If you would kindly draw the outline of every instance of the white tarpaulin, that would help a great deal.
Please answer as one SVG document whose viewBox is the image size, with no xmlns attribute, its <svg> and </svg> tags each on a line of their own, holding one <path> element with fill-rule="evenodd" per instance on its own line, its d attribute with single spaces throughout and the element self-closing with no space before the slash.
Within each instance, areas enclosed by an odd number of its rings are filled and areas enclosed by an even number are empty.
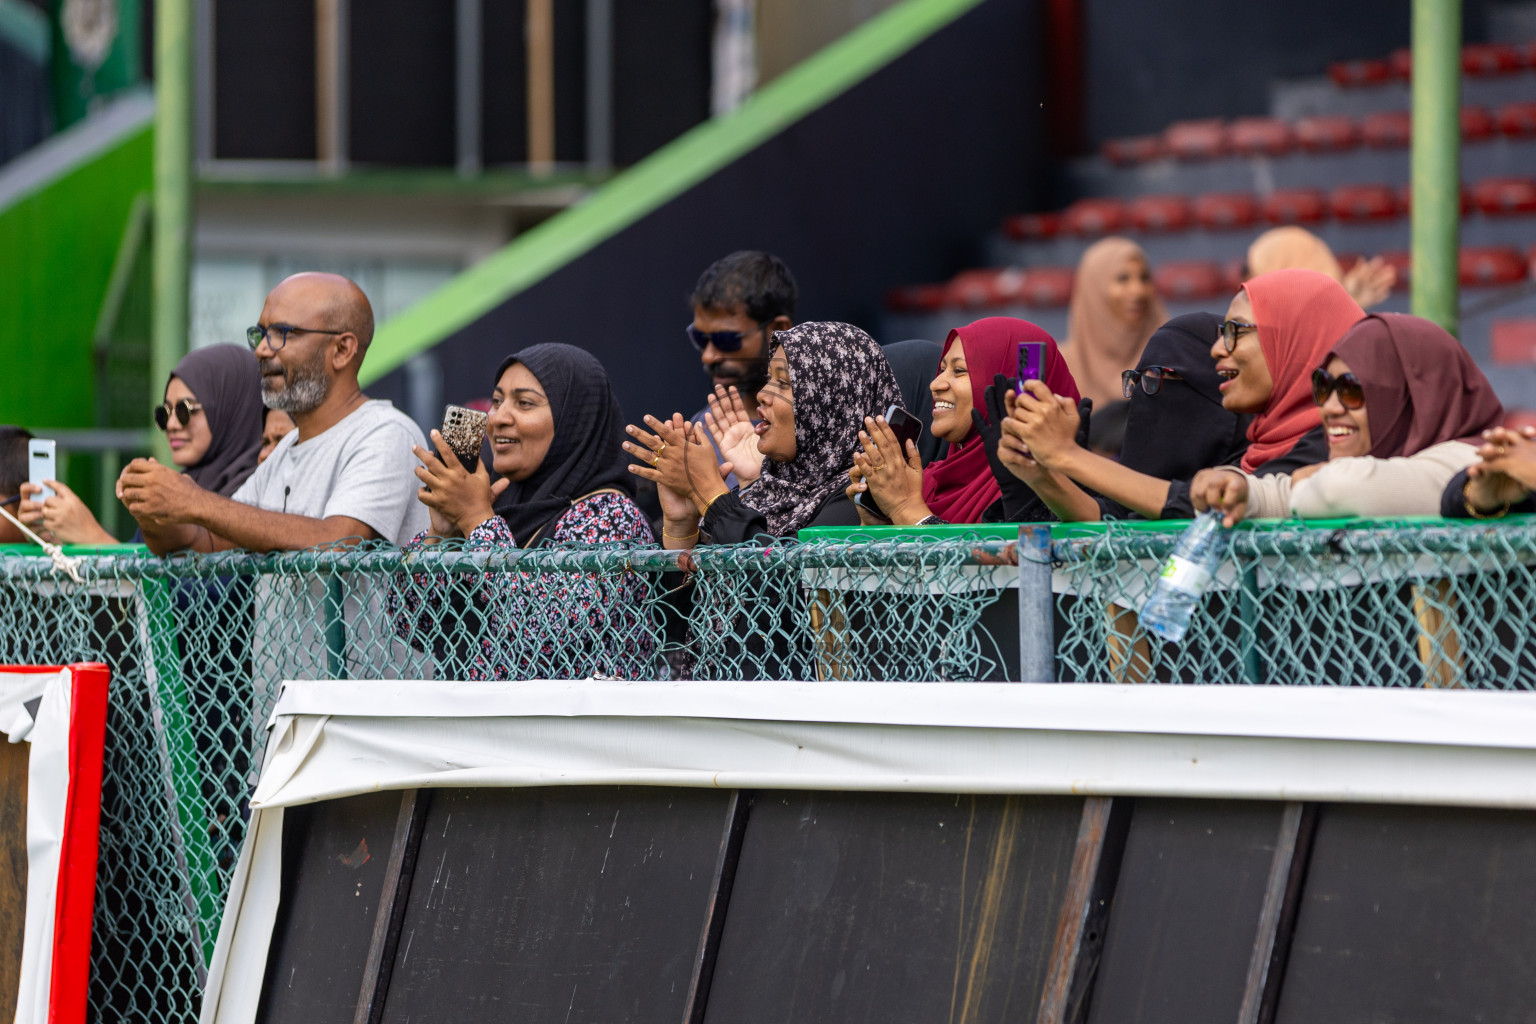
<svg viewBox="0 0 1536 1024">
<path fill-rule="evenodd" d="M 1536 808 L 1536 700 L 1530 694 L 1289 687 L 1120 686 L 1085 684 L 430 682 L 354 681 L 287 682 L 276 708 L 248 838 L 235 873 L 209 976 L 204 1024 L 254 1021 L 279 892 L 282 807 L 381 790 L 464 786 L 631 785 L 1193 797 L 1388 802 Z"/>
</svg>

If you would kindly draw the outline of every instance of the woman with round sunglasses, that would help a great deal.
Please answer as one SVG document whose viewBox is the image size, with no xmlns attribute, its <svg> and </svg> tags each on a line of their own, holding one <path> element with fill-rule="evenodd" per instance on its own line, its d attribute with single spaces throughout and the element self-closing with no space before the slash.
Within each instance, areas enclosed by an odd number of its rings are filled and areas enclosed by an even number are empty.
<svg viewBox="0 0 1536 1024">
<path fill-rule="evenodd" d="M 1238 462 L 1247 447 L 1245 432 L 1250 418 L 1224 409 L 1214 362 L 1209 353 L 1218 335 L 1219 321 L 1207 312 L 1177 316 L 1154 332 L 1135 369 L 1122 372 L 1122 393 L 1129 404 L 1126 437 L 1119 462 L 1086 449 L 1074 436 L 1073 417 L 1063 404 L 1032 395 L 1021 396 L 1012 403 L 1012 414 L 1004 425 L 1005 443 L 999 449 L 1006 466 L 1035 464 L 1058 473 L 1098 494 L 1096 514 L 1072 518 L 1186 518 L 1194 514 L 1189 495 L 1190 479 L 1204 467 Z M 1069 517 L 1073 510 L 1049 502 L 1058 516 Z"/>
<path fill-rule="evenodd" d="M 1503 421 L 1503 409 L 1491 386 L 1463 346 L 1435 323 L 1405 314 L 1369 315 L 1347 331 L 1311 375 L 1313 402 L 1320 412 L 1331 450 L 1327 463 L 1261 479 L 1229 470 L 1204 472 L 1194 483 L 1196 509 L 1222 509 L 1228 527 L 1245 518 L 1437 515 L 1448 481 L 1476 462 L 1483 433 Z"/>
<path fill-rule="evenodd" d="M 179 361 L 167 383 L 162 404 L 152 409 L 153 424 L 166 434 L 172 461 L 202 488 L 229 497 L 255 469 L 261 445 L 264 417 L 259 362 L 245 345 L 216 345 L 195 350 Z M 56 495 L 45 502 L 24 500 L 40 488 L 24 484 L 20 518 L 30 525 L 41 523 L 59 544 L 114 544 L 119 541 L 105 530 L 78 495 L 60 482 L 50 481 Z"/>
</svg>

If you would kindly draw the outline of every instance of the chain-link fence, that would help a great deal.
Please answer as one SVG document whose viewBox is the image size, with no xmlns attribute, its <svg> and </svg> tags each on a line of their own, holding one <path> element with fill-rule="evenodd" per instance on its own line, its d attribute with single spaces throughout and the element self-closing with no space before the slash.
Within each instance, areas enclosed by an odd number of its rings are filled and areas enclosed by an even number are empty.
<svg viewBox="0 0 1536 1024">
<path fill-rule="evenodd" d="M 237 554 L 160 559 L 134 548 L 80 559 L 81 585 L 61 577 L 46 558 L 0 553 L 0 662 L 44 664 L 97 659 L 112 668 L 91 999 L 93 1018 L 104 1021 L 194 1021 L 225 891 L 243 834 L 267 719 L 283 678 L 501 679 L 505 678 L 999 680 L 1018 678 L 1137 682 L 1536 687 L 1536 645 L 1530 637 L 1536 574 L 1536 521 L 1490 524 L 1368 524 L 1259 527 L 1240 531 L 1183 645 L 1163 645 L 1138 628 L 1136 615 L 1179 532 L 1176 526 L 1059 527 L 1049 550 L 963 531 L 874 541 L 865 535 L 810 543 L 704 547 L 681 560 L 676 552 L 614 549 L 466 550 L 452 544 L 413 554 L 382 546 L 270 556 Z"/>
</svg>

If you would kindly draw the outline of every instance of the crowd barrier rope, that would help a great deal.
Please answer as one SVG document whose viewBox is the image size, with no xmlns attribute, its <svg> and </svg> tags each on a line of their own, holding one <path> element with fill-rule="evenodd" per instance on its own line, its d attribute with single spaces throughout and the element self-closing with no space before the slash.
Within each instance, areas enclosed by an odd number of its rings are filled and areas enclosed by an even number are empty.
<svg viewBox="0 0 1536 1024">
<path fill-rule="evenodd" d="M 70 552 L 83 583 L 72 582 L 34 548 L 0 548 L 0 663 L 56 664 L 99 660 L 111 669 L 90 1000 L 95 1019 L 156 1022 L 195 1021 L 229 877 L 241 843 L 271 709 L 284 679 L 820 679 L 960 682 L 995 680 L 1536 689 L 1536 516 L 1493 521 L 1368 521 L 1250 524 L 1239 529 L 1183 644 L 1167 646 L 1140 629 L 1136 617 L 1184 523 L 811 530 L 799 542 L 702 547 L 687 555 L 656 549 L 469 550 L 454 542 L 412 553 L 378 545 L 267 555 L 234 552 L 163 559 L 131 546 Z"/>
</svg>

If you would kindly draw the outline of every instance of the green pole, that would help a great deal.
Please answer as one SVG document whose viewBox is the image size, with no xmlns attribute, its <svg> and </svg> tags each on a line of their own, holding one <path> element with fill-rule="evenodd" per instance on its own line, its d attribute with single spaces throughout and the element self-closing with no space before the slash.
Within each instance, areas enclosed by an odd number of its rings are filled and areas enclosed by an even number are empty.
<svg viewBox="0 0 1536 1024">
<path fill-rule="evenodd" d="M 193 66 L 193 0 L 155 0 L 155 99 L 153 238 L 153 316 L 149 405 L 162 401 L 164 383 L 188 347 L 192 198 Z M 155 450 L 161 461 L 169 461 L 169 450 L 162 435 L 156 437 Z"/>
<path fill-rule="evenodd" d="M 1412 0 L 1412 140 L 1411 159 L 1412 191 L 1411 235 L 1412 313 L 1438 323 L 1453 335 L 1459 332 L 1459 287 L 1458 266 L 1460 199 L 1459 177 L 1461 49 L 1461 0 Z"/>
</svg>

